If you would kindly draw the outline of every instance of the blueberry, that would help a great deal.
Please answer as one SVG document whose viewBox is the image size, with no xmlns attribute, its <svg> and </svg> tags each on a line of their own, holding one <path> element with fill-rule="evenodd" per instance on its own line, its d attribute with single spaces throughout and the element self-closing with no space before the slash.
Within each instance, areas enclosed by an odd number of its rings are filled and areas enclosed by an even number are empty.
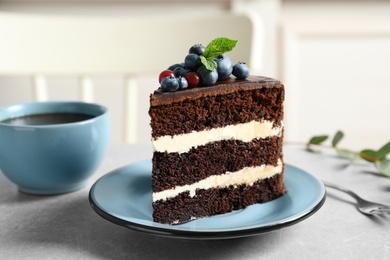
<svg viewBox="0 0 390 260">
<path fill-rule="evenodd" d="M 244 79 L 248 77 L 249 75 L 249 70 L 245 62 L 239 62 L 233 66 L 233 69 L 232 74 L 239 79 Z"/>
<path fill-rule="evenodd" d="M 185 63 L 184 61 L 185 66 L 189 68 L 192 71 L 196 71 L 197 69 L 201 64 L 201 62 L 198 54 L 190 53 L 185 58 Z"/>
<path fill-rule="evenodd" d="M 161 88 L 164 90 L 162 91 L 173 92 L 179 89 L 179 84 L 178 80 L 174 77 L 173 76 L 169 76 L 169 77 L 164 78 L 161 83 Z"/>
<path fill-rule="evenodd" d="M 194 45 L 189 49 L 189 53 L 191 53 L 199 55 L 203 55 L 204 51 L 205 51 L 205 47 L 201 44 L 196 44 Z"/>
<path fill-rule="evenodd" d="M 205 66 L 203 65 L 198 68 L 197 72 L 200 78 L 202 86 L 203 85 L 212 85 L 216 83 L 218 79 L 218 74 L 216 70 L 217 69 L 215 69 L 211 71 L 207 70 Z"/>
<path fill-rule="evenodd" d="M 177 79 L 179 85 L 179 89 L 186 89 L 188 87 L 188 83 L 187 79 L 181 76 L 180 75 Z"/>
<path fill-rule="evenodd" d="M 224 80 L 228 78 L 232 73 L 233 69 L 233 66 L 231 61 L 229 57 L 225 55 L 220 55 L 216 58 L 214 58 L 217 64 L 218 80 Z"/>
<path fill-rule="evenodd" d="M 176 67 L 173 71 L 176 77 L 182 76 L 183 77 L 189 72 L 191 71 L 188 68 L 180 66 L 181 67 Z"/>
<path fill-rule="evenodd" d="M 184 67 L 184 63 L 177 63 L 175 64 L 174 64 L 168 67 L 167 70 L 169 70 L 173 71 L 178 67 Z"/>
</svg>

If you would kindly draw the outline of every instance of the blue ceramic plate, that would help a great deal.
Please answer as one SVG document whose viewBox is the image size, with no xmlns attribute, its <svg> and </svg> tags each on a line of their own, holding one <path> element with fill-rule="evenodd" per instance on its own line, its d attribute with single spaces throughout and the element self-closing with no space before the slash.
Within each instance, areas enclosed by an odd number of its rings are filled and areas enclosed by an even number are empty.
<svg viewBox="0 0 390 260">
<path fill-rule="evenodd" d="M 306 172 L 291 165 L 285 165 L 285 182 L 288 192 L 283 196 L 275 200 L 266 203 L 253 205 L 241 210 L 234 211 L 230 213 L 199 219 L 178 225 L 170 225 L 153 222 L 152 217 L 151 165 L 150 160 L 130 164 L 113 171 L 100 178 L 92 187 L 89 194 L 90 205 L 102 217 L 116 224 L 135 230 L 162 236 L 192 239 L 224 239 L 250 236 L 279 229 L 299 222 L 313 214 L 323 205 L 326 195 L 324 186 L 320 180 Z"/>
</svg>

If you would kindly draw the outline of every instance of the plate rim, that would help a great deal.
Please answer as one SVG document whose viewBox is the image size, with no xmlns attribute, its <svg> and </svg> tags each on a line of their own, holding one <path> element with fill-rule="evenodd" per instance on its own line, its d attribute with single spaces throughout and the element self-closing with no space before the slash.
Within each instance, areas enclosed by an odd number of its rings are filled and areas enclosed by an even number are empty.
<svg viewBox="0 0 390 260">
<path fill-rule="evenodd" d="M 323 187 L 323 194 L 320 200 L 310 208 L 305 209 L 305 213 L 292 219 L 288 219 L 280 223 L 270 225 L 251 228 L 246 228 L 224 231 L 196 231 L 190 230 L 170 229 L 168 223 L 166 228 L 162 227 L 146 225 L 119 218 L 99 207 L 97 202 L 93 199 L 93 192 L 95 188 L 102 179 L 110 175 L 119 174 L 120 171 L 132 165 L 145 162 L 151 160 L 142 160 L 140 161 L 134 162 L 117 168 L 105 174 L 95 181 L 93 185 L 91 186 L 88 197 L 91 208 L 101 217 L 117 225 L 136 231 L 152 235 L 155 235 L 164 237 L 197 240 L 215 240 L 239 238 L 253 236 L 278 230 L 298 223 L 313 215 L 315 213 L 322 207 L 325 202 L 327 195 L 325 187 L 321 181 L 315 176 L 297 167 L 287 163 L 285 165 L 293 168 L 317 180 Z"/>
</svg>

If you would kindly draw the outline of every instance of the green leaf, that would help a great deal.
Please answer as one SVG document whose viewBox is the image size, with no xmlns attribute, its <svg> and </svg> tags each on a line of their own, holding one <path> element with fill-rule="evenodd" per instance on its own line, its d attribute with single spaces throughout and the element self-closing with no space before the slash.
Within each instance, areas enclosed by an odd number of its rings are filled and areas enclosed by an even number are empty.
<svg viewBox="0 0 390 260">
<path fill-rule="evenodd" d="M 369 149 L 364 149 L 366 150 L 362 150 L 359 154 L 360 157 L 367 161 L 371 162 L 375 162 L 380 161 L 380 158 L 378 156 L 376 151 Z"/>
<path fill-rule="evenodd" d="M 202 55 L 201 54 L 200 59 L 202 63 L 205 67 L 207 70 L 212 71 L 216 69 L 217 67 L 217 63 L 212 59 L 208 59 Z"/>
<path fill-rule="evenodd" d="M 230 51 L 236 46 L 237 40 L 232 40 L 224 37 L 220 37 L 213 40 L 206 46 L 203 56 L 208 59 L 212 59 L 226 52 Z"/>
<path fill-rule="evenodd" d="M 376 152 L 378 157 L 381 159 L 379 160 L 384 160 L 386 157 L 390 152 L 390 142 L 389 142 L 382 147 Z"/>
<path fill-rule="evenodd" d="M 328 137 L 328 135 L 323 135 L 319 136 L 315 136 L 310 139 L 308 144 L 312 144 L 316 145 L 320 144 L 325 141 Z"/>
<path fill-rule="evenodd" d="M 359 154 L 362 158 L 370 162 L 371 162 L 375 163 L 386 159 L 387 154 L 389 154 L 390 152 L 390 142 L 386 144 L 377 151 L 376 151 L 369 149 L 362 150 Z"/>
<path fill-rule="evenodd" d="M 375 163 L 375 167 L 376 167 L 379 173 L 380 174 L 387 177 L 390 177 L 390 160 L 386 159 L 381 161 L 376 161 Z"/>
<path fill-rule="evenodd" d="M 356 160 L 360 159 L 359 154 L 356 153 L 352 151 L 346 149 L 336 148 L 336 151 L 339 157 L 350 160 Z"/>
<path fill-rule="evenodd" d="M 320 151 L 321 150 L 315 149 L 314 149 L 309 145 L 307 145 L 306 148 L 307 151 L 313 153 L 319 153 Z"/>
<path fill-rule="evenodd" d="M 337 131 L 337 132 L 333 138 L 332 142 L 332 146 L 334 147 L 338 146 L 337 145 L 344 136 L 344 133 L 340 131 Z"/>
<path fill-rule="evenodd" d="M 383 146 L 377 151 L 370 149 L 365 149 L 359 152 L 352 151 L 347 149 L 339 148 L 337 146 L 338 144 L 344 136 L 344 133 L 341 131 L 337 131 L 332 140 L 332 147 L 336 150 L 338 157 L 345 159 L 353 160 L 363 159 L 369 162 L 374 164 L 378 172 L 376 174 L 384 176 L 390 178 L 390 159 L 385 158 L 390 154 L 390 141 Z M 328 139 L 328 135 L 319 135 L 311 138 L 306 144 L 306 150 L 315 153 L 320 152 L 320 150 L 316 150 L 311 146 L 317 145 L 321 145 L 321 143 Z"/>
<path fill-rule="evenodd" d="M 306 150 L 313 153 L 318 153 L 321 151 L 312 148 L 311 145 L 318 145 L 320 144 L 328 138 L 328 136 L 326 135 L 322 135 L 320 136 L 316 136 L 312 137 L 306 145 Z"/>
</svg>

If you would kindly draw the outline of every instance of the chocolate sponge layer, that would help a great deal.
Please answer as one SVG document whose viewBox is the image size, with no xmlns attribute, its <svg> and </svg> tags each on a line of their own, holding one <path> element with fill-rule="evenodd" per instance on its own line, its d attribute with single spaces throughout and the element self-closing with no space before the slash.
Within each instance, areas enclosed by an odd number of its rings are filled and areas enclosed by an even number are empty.
<svg viewBox="0 0 390 260">
<path fill-rule="evenodd" d="M 212 175 L 220 175 L 228 172 L 235 172 L 245 167 L 265 165 L 276 165 L 278 161 L 282 156 L 282 136 L 262 139 L 255 139 L 251 142 L 247 143 L 235 140 L 226 140 L 212 143 L 192 149 L 187 153 L 165 153 L 155 152 L 153 155 L 153 163 L 152 176 L 153 192 L 157 192 L 183 185 L 195 183 Z"/>
<path fill-rule="evenodd" d="M 154 138 L 165 135 L 174 135 L 229 125 L 249 122 L 255 120 L 260 122 L 261 119 L 275 121 L 274 125 L 279 125 L 283 118 L 284 87 L 278 81 L 264 82 L 235 81 L 231 80 L 226 83 L 212 87 L 197 88 L 192 90 L 179 92 L 156 94 L 151 96 L 151 106 L 149 112 L 151 118 L 152 136 Z M 190 91 L 196 91 L 191 98 L 186 98 L 181 95 L 188 95 Z M 166 104 L 169 100 L 171 103 Z"/>
<path fill-rule="evenodd" d="M 231 186 L 226 188 L 202 190 L 197 190 L 195 197 L 190 197 L 188 192 L 184 192 L 173 198 L 170 198 L 164 201 L 160 200 L 153 203 L 153 217 L 154 221 L 167 224 L 180 223 L 188 221 L 195 217 L 196 218 L 206 217 L 212 215 L 221 214 L 244 208 L 255 203 L 263 203 L 278 198 L 286 193 L 286 189 L 283 182 L 283 173 L 281 173 L 269 178 L 255 182 L 252 186 L 247 186 L 243 185 L 235 187 Z"/>
</svg>

